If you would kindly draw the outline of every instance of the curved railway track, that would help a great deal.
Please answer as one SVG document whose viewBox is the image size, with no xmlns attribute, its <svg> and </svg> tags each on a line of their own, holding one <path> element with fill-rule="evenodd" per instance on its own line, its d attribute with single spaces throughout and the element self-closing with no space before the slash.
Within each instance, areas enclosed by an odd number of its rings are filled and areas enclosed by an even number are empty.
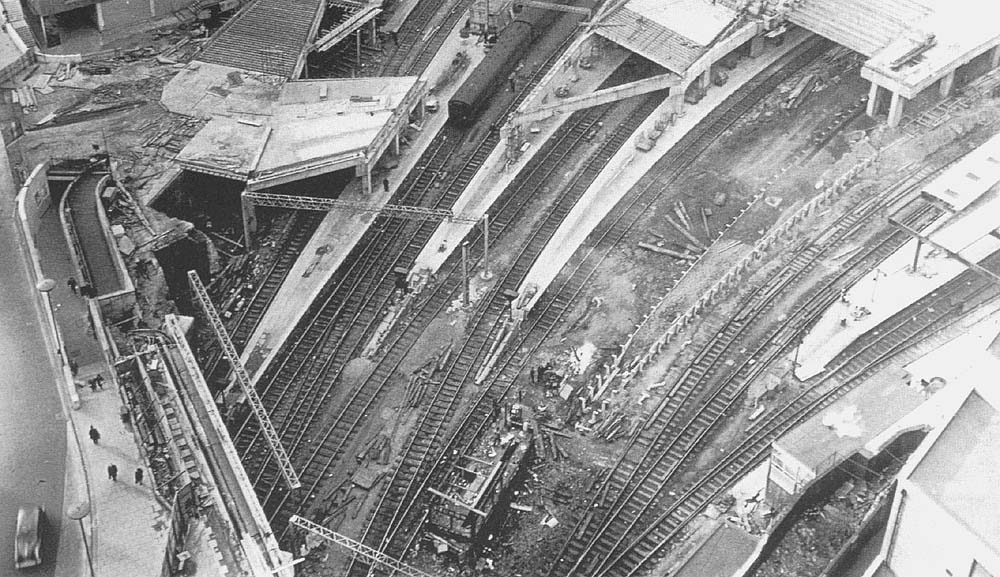
<svg viewBox="0 0 1000 577">
<path fill-rule="evenodd" d="M 605 560 L 596 575 L 633 576 L 656 559 L 665 545 L 680 534 L 686 526 L 710 501 L 719 497 L 734 482 L 766 458 L 772 441 L 793 427 L 819 412 L 855 386 L 893 356 L 946 328 L 976 306 L 990 302 L 1000 297 L 1000 290 L 975 272 L 966 271 L 933 293 L 914 303 L 857 340 L 833 362 L 824 376 L 816 380 L 793 400 L 781 408 L 770 412 L 747 431 L 747 437 L 735 448 L 719 459 L 706 474 L 670 503 L 619 551 Z M 993 270 L 1000 270 L 1000 257 L 992 256 L 982 264 Z M 681 458 L 685 459 L 692 456 L 696 443 Z M 738 398 L 730 401 L 725 410 L 733 409 Z"/>
<path fill-rule="evenodd" d="M 335 393 L 335 385 L 348 360 L 356 356 L 380 320 L 377 313 L 391 301 L 395 289 L 392 270 L 399 265 L 409 268 L 434 230 L 434 223 L 413 224 L 379 216 L 346 260 L 347 271 L 338 272 L 290 335 L 279 362 L 267 368 L 260 381 L 263 385 L 262 399 L 278 426 L 283 442 L 292 454 L 301 447 L 305 434 L 320 416 L 320 409 Z M 450 174 L 444 169 L 458 155 L 466 133 L 446 127 L 434 140 L 415 170 L 409 175 L 394 199 L 394 203 L 446 208 L 451 206 L 501 139 L 497 131 L 488 131 L 466 156 L 459 169 Z M 266 510 L 272 517 L 291 496 L 299 507 L 305 496 L 286 494 L 267 452 L 260 449 L 262 440 L 254 422 L 246 419 L 234 436 L 249 474 L 254 478 Z M 558 57 L 561 48 L 536 70 L 503 115 L 509 113 L 532 88 Z M 304 483 L 310 483 L 309 465 L 303 468 Z"/>
<path fill-rule="evenodd" d="M 911 193 L 916 184 L 907 186 L 911 182 L 923 182 L 929 169 L 924 174 L 908 179 L 877 197 L 870 197 L 836 222 L 818 242 L 811 243 L 797 251 L 785 266 L 743 300 L 739 314 L 728 319 L 698 351 L 676 382 L 668 396 L 628 444 L 587 510 L 601 513 L 586 517 L 577 524 L 548 575 L 575 575 L 598 574 L 607 567 L 607 560 L 637 528 L 644 527 L 650 516 L 655 514 L 668 484 L 680 470 L 684 458 L 721 419 L 757 376 L 764 372 L 827 307 L 839 298 L 841 288 L 854 282 L 891 254 L 908 239 L 904 233 L 884 234 L 819 287 L 808 292 L 800 306 L 788 321 L 762 335 L 755 330 L 784 295 L 817 266 L 819 262 L 895 198 Z M 928 206 L 907 218 L 913 227 L 922 227 L 941 214 Z M 739 349 L 750 338 L 761 345 L 744 356 Z M 726 360 L 742 358 L 732 367 L 727 367 Z"/>
<path fill-rule="evenodd" d="M 419 499 L 426 487 L 438 483 L 447 470 L 447 456 L 466 452 L 485 427 L 495 405 L 507 392 L 526 361 L 563 317 L 569 306 L 581 292 L 600 264 L 646 211 L 661 197 L 667 185 L 674 181 L 693 160 L 762 97 L 772 91 L 780 82 L 815 58 L 827 48 L 825 44 L 817 42 L 798 50 L 795 55 L 759 75 L 729 98 L 681 141 L 666 158 L 668 168 L 643 186 L 635 187 L 595 232 L 596 240 L 585 253 L 584 257 L 566 267 L 553 285 L 559 288 L 546 294 L 535 310 L 539 311 L 526 330 L 522 330 L 508 347 L 485 384 L 482 392 L 443 448 L 416 490 L 403 513 L 394 514 L 395 520 L 382 540 L 384 550 L 395 556 L 402 556 L 419 523 Z M 396 537 L 407 536 L 403 544 Z"/>
</svg>

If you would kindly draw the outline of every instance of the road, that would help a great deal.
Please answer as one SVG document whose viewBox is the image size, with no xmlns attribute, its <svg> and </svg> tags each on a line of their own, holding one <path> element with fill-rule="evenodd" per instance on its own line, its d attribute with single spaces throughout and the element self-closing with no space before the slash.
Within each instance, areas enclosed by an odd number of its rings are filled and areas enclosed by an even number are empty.
<svg viewBox="0 0 1000 577">
<path fill-rule="evenodd" d="M 15 230 L 13 198 L 6 186 L 0 186 L 0 316 L 0 416 L 0 577 L 32 575 L 55 575 L 55 562 L 63 520 L 62 516 L 66 457 L 66 421 L 57 387 L 56 374 L 49 357 L 33 301 L 35 289 L 27 274 Z M 13 563 L 13 544 L 17 507 L 24 502 L 41 504 L 47 513 L 43 551 L 43 566 L 29 571 L 15 571 Z M 9 182 L 5 177 L 0 184 Z"/>
</svg>

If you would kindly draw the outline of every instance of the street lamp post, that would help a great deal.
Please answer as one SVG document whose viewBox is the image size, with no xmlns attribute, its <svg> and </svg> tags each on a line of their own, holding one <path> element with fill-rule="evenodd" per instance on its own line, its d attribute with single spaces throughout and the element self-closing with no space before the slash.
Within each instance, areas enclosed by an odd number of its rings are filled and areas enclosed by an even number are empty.
<svg viewBox="0 0 1000 577">
<path fill-rule="evenodd" d="M 51 300 L 51 291 L 56 287 L 56 282 L 50 278 L 46 278 L 37 282 L 36 287 L 39 292 L 43 293 L 46 305 L 47 313 L 54 323 L 55 317 L 55 313 L 52 307 Z M 58 354 L 66 361 L 63 350 L 62 341 L 57 328 L 55 334 L 57 350 Z"/>
<path fill-rule="evenodd" d="M 83 519 L 89 515 L 91 510 L 89 501 L 83 501 L 70 508 L 66 515 L 71 519 L 78 521 L 79 526 L 88 563 L 90 577 L 94 577 L 95 575 L 92 559 L 83 524 Z"/>
</svg>

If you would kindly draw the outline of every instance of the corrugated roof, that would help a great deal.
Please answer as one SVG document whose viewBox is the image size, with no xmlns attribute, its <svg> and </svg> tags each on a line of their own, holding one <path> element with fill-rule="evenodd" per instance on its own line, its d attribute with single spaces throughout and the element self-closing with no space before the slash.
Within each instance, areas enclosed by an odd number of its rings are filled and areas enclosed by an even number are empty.
<svg viewBox="0 0 1000 577">
<path fill-rule="evenodd" d="M 601 26 L 595 31 L 601 36 L 664 67 L 673 72 L 683 74 L 692 63 L 705 51 L 706 47 L 691 40 L 655 21 L 626 7 L 614 12 L 604 19 Z"/>
</svg>

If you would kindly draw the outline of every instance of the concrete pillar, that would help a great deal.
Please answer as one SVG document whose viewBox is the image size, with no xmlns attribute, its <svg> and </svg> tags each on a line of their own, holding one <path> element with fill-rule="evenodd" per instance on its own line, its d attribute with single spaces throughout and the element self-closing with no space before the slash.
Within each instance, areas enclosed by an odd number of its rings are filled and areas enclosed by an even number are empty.
<svg viewBox="0 0 1000 577">
<path fill-rule="evenodd" d="M 399 128 L 397 128 L 394 135 L 394 148 L 393 148 L 395 157 L 400 157 L 400 147 Z"/>
<path fill-rule="evenodd" d="M 873 81 L 870 87 L 866 112 L 869 117 L 874 117 L 877 115 L 879 108 L 880 100 L 882 93 L 881 87 Z"/>
<path fill-rule="evenodd" d="M 370 195 L 372 194 L 372 183 L 371 166 L 368 162 L 364 162 L 362 166 L 362 178 L 363 190 L 365 194 Z"/>
<path fill-rule="evenodd" d="M 751 58 L 755 58 L 761 54 L 765 46 L 765 38 L 760 35 L 753 37 L 750 41 L 750 48 L 749 55 Z"/>
<path fill-rule="evenodd" d="M 1000 66 L 1000 46 L 995 46 L 991 51 L 990 59 L 991 63 L 991 68 L 995 68 Z"/>
<path fill-rule="evenodd" d="M 244 242 L 248 250 L 253 250 L 256 246 L 255 240 L 257 229 L 257 222 L 255 205 L 247 199 L 245 195 L 246 191 L 241 196 L 241 203 L 244 232 Z"/>
<path fill-rule="evenodd" d="M 897 127 L 901 121 L 904 110 L 906 99 L 894 91 L 891 98 L 887 124 L 891 127 Z"/>
<path fill-rule="evenodd" d="M 940 79 L 939 86 L 939 90 L 941 98 L 946 98 L 950 96 L 953 87 L 955 75 L 955 71 L 954 70 L 948 74 Z"/>
</svg>

